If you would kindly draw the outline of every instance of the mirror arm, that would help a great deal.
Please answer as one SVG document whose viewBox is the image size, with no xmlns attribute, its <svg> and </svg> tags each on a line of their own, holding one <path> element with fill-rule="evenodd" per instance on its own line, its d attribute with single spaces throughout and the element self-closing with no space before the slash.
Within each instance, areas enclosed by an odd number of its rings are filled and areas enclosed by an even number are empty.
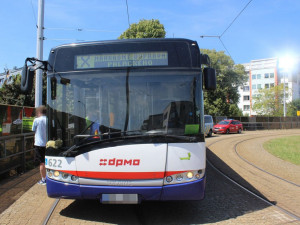
<svg viewBox="0 0 300 225">
<path fill-rule="evenodd" d="M 38 67 L 33 69 L 33 71 L 38 70 L 36 69 L 41 69 L 45 71 L 47 70 L 48 62 L 48 61 L 39 60 L 39 59 L 32 57 L 28 57 L 30 58 L 26 58 L 25 63 L 26 66 L 28 61 L 32 64 L 33 68 L 36 64 L 36 62 L 40 62 L 43 64 Z"/>
</svg>

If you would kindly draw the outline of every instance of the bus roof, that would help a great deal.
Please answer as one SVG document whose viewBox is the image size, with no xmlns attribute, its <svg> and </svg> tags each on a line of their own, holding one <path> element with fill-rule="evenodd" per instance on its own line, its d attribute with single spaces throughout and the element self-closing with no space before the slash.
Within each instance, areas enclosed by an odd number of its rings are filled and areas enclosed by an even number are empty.
<svg viewBox="0 0 300 225">
<path fill-rule="evenodd" d="M 189 39 L 181 38 L 141 38 L 137 39 L 121 39 L 111 40 L 95 41 L 83 42 L 64 44 L 60 45 L 52 48 L 51 50 L 54 50 L 59 48 L 72 47 L 76 47 L 92 45 L 100 45 L 104 44 L 107 45 L 112 44 L 139 43 L 148 42 L 146 43 L 153 42 L 186 42 L 192 44 L 197 44 L 197 42 Z"/>
</svg>

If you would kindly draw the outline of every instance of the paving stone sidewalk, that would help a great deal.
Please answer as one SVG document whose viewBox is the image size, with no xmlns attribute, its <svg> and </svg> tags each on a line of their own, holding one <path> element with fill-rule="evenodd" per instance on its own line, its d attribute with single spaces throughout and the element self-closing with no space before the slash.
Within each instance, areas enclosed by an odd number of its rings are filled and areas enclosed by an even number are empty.
<svg viewBox="0 0 300 225">
<path fill-rule="evenodd" d="M 55 199 L 48 198 L 46 191 L 46 186 L 36 184 L 30 189 L 25 193 L 16 201 L 10 207 L 0 214 L 0 225 L 14 225 L 19 224 L 26 225 L 24 224 L 31 225 L 38 225 L 42 224 L 48 213 L 48 212 L 55 200 Z"/>
</svg>

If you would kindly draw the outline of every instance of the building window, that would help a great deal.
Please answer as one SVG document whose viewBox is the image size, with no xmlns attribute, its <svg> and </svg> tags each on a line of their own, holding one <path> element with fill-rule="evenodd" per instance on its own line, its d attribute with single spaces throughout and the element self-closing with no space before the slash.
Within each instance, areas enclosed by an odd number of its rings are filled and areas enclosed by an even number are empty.
<svg viewBox="0 0 300 225">
<path fill-rule="evenodd" d="M 261 84 L 257 84 L 257 89 L 262 89 Z"/>
<path fill-rule="evenodd" d="M 261 79 L 261 74 L 257 74 L 257 79 Z"/>
<path fill-rule="evenodd" d="M 256 79 L 256 74 L 253 74 L 252 77 L 252 79 Z"/>
<path fill-rule="evenodd" d="M 249 91 L 249 86 L 244 86 L 243 89 L 243 91 Z"/>
<path fill-rule="evenodd" d="M 274 73 L 270 73 L 270 78 L 274 78 Z"/>
<path fill-rule="evenodd" d="M 243 110 L 245 111 L 249 111 L 250 109 L 250 105 L 243 105 Z"/>
<path fill-rule="evenodd" d="M 252 89 L 255 90 L 256 88 L 256 84 L 254 84 L 253 86 L 252 84 Z"/>
<path fill-rule="evenodd" d="M 265 88 L 269 88 L 269 84 L 265 84 Z"/>
<path fill-rule="evenodd" d="M 264 76 L 264 78 L 269 78 L 269 73 L 265 73 Z"/>
<path fill-rule="evenodd" d="M 246 95 L 248 96 L 243 96 L 243 100 L 248 101 L 246 100 L 250 100 L 250 96 Z"/>
<path fill-rule="evenodd" d="M 271 82 L 270 87 L 274 87 L 274 83 L 272 83 Z"/>
</svg>

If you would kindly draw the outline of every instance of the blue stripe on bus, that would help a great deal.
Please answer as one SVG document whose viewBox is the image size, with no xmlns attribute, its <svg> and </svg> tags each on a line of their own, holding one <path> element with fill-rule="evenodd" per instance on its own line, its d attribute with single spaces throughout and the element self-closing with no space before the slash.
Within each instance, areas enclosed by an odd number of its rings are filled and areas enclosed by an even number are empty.
<svg viewBox="0 0 300 225">
<path fill-rule="evenodd" d="M 180 184 L 168 185 L 160 187 L 127 187 L 105 186 L 80 185 L 76 184 L 64 183 L 47 178 L 47 192 L 49 197 L 56 198 L 84 199 L 97 199 L 101 200 L 101 194 L 138 194 L 140 198 L 140 201 L 155 200 L 160 200 L 164 201 L 173 200 L 200 200 L 204 198 L 205 182 L 206 177 L 192 182 Z"/>
</svg>

